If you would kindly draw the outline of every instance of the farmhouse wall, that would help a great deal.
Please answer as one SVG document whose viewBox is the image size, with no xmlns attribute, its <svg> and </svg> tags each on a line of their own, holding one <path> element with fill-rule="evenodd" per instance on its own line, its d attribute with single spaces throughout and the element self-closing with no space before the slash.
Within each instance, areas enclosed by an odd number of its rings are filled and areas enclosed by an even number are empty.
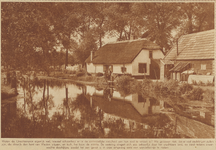
<svg viewBox="0 0 216 150">
<path fill-rule="evenodd" d="M 193 69 L 196 74 L 203 75 L 207 75 L 207 73 L 211 73 L 209 74 L 214 75 L 214 60 L 196 60 L 192 61 L 185 61 L 183 62 L 187 62 L 191 63 L 191 68 L 193 68 Z M 202 66 L 203 68 L 200 67 Z M 180 62 L 179 60 L 178 62 Z"/>
</svg>

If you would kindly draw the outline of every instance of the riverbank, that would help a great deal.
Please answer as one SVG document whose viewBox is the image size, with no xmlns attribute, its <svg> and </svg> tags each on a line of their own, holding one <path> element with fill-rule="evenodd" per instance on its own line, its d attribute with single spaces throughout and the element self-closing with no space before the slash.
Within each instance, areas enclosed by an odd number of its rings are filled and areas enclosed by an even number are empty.
<svg viewBox="0 0 216 150">
<path fill-rule="evenodd" d="M 4 100 L 18 95 L 18 94 L 15 90 L 14 88 L 10 88 L 10 86 L 2 85 L 1 86 L 1 100 Z"/>
<path fill-rule="evenodd" d="M 59 80 L 67 82 L 72 82 L 80 84 L 89 85 L 96 85 L 98 84 L 100 80 L 102 81 L 103 80 L 102 84 L 106 84 L 108 83 L 104 82 L 106 80 L 101 79 L 97 78 L 93 79 L 95 80 L 91 79 L 92 80 L 88 79 L 89 80 L 79 77 L 81 78 L 72 79 L 74 78 L 68 78 L 56 77 L 42 76 L 37 76 L 38 79 L 42 79 Z"/>
<path fill-rule="evenodd" d="M 10 84 L 6 84 L 6 73 L 1 73 L 1 100 L 4 100 L 18 95 L 18 94 L 15 89 L 16 88 L 11 88 L 11 85 Z"/>
</svg>

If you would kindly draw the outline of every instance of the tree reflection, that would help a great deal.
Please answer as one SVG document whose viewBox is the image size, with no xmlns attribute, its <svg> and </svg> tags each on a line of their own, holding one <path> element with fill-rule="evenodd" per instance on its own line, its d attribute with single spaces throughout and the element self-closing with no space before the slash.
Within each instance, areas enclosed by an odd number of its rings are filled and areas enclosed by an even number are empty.
<svg viewBox="0 0 216 150">
<path fill-rule="evenodd" d="M 84 89 L 83 94 L 79 94 L 75 99 L 69 97 L 69 92 L 68 86 L 64 83 L 54 82 L 54 83 L 47 80 L 38 81 L 34 80 L 24 79 L 21 85 L 24 93 L 24 107 L 19 110 L 15 110 L 18 115 L 14 117 L 8 117 L 9 113 L 4 112 L 9 110 L 2 109 L 2 137 L 25 138 L 96 138 L 159 138 L 179 137 L 175 129 L 177 128 L 171 122 L 170 118 L 164 114 L 145 116 L 143 116 L 141 122 L 137 122 L 134 120 L 129 120 L 129 128 L 127 122 L 128 119 L 119 117 L 114 114 L 108 114 L 102 109 L 85 96 L 86 93 Z M 50 117 L 50 110 L 55 107 L 53 100 L 53 97 L 50 93 L 50 87 L 54 88 L 54 87 L 58 86 L 65 89 L 65 97 L 62 101 L 60 109 L 55 110 L 54 114 Z M 41 92 L 42 96 L 40 99 L 36 99 L 35 96 L 37 92 Z M 105 97 L 106 101 L 111 91 L 109 90 L 105 90 Z M 76 88 L 86 89 L 80 85 L 80 86 Z M 153 101 L 150 103 L 158 103 Z M 16 107 L 16 104 L 12 104 Z"/>
</svg>

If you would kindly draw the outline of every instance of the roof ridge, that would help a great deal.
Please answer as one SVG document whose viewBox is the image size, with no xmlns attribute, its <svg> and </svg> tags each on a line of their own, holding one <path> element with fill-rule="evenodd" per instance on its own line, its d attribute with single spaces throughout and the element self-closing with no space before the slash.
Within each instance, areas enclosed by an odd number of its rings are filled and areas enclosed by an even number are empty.
<svg viewBox="0 0 216 150">
<path fill-rule="evenodd" d="M 203 31 L 192 33 L 186 34 L 181 36 L 181 37 L 188 36 L 196 34 L 202 34 L 207 32 L 211 32 L 215 30 L 216 29 L 212 29 L 210 30 Z"/>
<path fill-rule="evenodd" d="M 138 38 L 140 39 L 130 40 L 118 41 L 106 43 L 109 44 L 114 44 L 119 43 L 132 42 L 145 40 L 148 41 L 146 38 Z"/>
</svg>

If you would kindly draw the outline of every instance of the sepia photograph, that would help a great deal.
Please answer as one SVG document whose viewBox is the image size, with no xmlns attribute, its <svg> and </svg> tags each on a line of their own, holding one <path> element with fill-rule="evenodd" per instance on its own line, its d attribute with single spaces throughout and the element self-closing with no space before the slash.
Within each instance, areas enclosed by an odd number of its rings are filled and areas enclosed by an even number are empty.
<svg viewBox="0 0 216 150">
<path fill-rule="evenodd" d="M 109 2 L 1 2 L 1 139 L 30 139 L 34 138 L 61 139 L 107 139 L 111 140 L 120 139 L 215 139 L 215 38 L 214 21 L 215 10 L 214 2 Z"/>
</svg>

